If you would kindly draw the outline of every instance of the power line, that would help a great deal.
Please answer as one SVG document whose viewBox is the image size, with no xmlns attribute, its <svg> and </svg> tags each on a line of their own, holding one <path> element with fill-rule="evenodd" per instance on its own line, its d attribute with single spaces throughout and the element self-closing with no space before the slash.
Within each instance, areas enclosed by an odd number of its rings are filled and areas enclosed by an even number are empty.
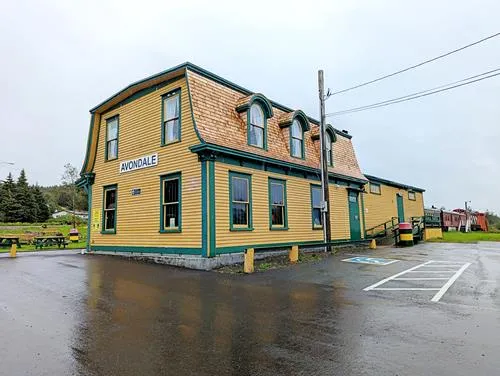
<svg viewBox="0 0 500 376">
<path fill-rule="evenodd" d="M 427 96 L 435 94 L 456 88 L 470 84 L 500 75 L 500 72 L 486 76 L 483 76 L 490 73 L 499 71 L 500 68 L 494 70 L 477 75 L 445 85 L 440 86 L 401 97 L 396 98 L 364 106 L 353 108 L 331 113 L 326 114 L 326 117 L 338 116 L 340 115 L 362 111 L 373 109 L 403 102 Z M 471 79 L 477 77 L 482 77 L 472 80 Z M 456 84 L 460 82 L 463 83 Z"/>
<path fill-rule="evenodd" d="M 360 84 L 341 90 L 331 93 L 331 96 L 339 94 L 355 89 L 377 82 L 382 80 L 405 72 L 416 68 L 426 64 L 448 56 L 488 40 L 500 35 L 500 32 L 499 32 L 467 45 L 451 51 L 433 58 L 411 66 L 395 72 Z"/>
</svg>

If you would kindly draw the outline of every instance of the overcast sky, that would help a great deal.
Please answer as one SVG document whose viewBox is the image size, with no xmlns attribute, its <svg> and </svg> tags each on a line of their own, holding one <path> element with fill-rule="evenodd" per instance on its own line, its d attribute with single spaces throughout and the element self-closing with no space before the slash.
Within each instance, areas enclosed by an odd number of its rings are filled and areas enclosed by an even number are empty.
<svg viewBox="0 0 500 376">
<path fill-rule="evenodd" d="M 302 1 L 264 1 L 240 2 L 196 1 L 54 1 L 3 0 L 0 4 L 0 128 L 1 134 L 0 161 L 14 161 L 14 168 L 0 163 L 0 179 L 11 170 L 16 176 L 24 166 L 30 181 L 45 185 L 59 183 L 65 162 L 70 162 L 80 169 L 84 157 L 89 123 L 89 109 L 130 83 L 183 62 L 190 61 L 249 89 L 263 93 L 269 98 L 318 118 L 317 69 L 325 70 L 326 86 L 334 91 L 389 73 L 464 45 L 500 31 L 500 4 L 499 0 L 479 1 Z M 500 211 L 499 183 L 500 147 L 500 81 L 499 77 L 419 100 L 329 119 L 334 126 L 351 132 L 362 171 L 366 173 L 425 188 L 425 206 L 462 207 L 465 200 L 471 200 L 473 208 Z M 327 113 L 363 105 L 430 88 L 500 67 L 500 41 L 498 37 L 450 57 L 368 87 L 333 97 L 327 103 Z"/>
</svg>

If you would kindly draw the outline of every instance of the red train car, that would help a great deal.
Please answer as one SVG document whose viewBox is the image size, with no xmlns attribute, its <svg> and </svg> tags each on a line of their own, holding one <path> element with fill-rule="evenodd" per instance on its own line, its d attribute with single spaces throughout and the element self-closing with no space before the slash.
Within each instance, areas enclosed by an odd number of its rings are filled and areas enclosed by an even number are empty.
<svg viewBox="0 0 500 376">
<path fill-rule="evenodd" d="M 460 231 L 461 227 L 465 226 L 466 218 L 465 214 L 460 212 L 452 211 L 447 211 L 441 210 L 441 222 L 443 231 L 449 231 L 451 230 Z"/>
<path fill-rule="evenodd" d="M 488 231 L 488 223 L 487 218 L 485 213 L 477 212 L 470 212 L 471 230 L 474 231 Z M 453 211 L 461 214 L 465 216 L 465 210 L 463 209 L 454 209 Z"/>
</svg>

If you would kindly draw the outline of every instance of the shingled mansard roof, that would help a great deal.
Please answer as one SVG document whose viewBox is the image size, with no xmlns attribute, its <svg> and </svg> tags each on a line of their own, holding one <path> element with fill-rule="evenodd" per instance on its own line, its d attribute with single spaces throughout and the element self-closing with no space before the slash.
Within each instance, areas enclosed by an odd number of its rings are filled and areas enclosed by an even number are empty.
<svg viewBox="0 0 500 376">
<path fill-rule="evenodd" d="M 301 110 L 294 110 L 268 99 L 262 94 L 253 92 L 190 63 L 185 63 L 132 84 L 95 107 L 91 110 L 92 116 L 87 155 L 82 173 L 91 172 L 95 158 L 89 150 L 93 149 L 95 153 L 96 132 L 92 132 L 92 127 L 98 126 L 100 115 L 142 90 L 147 90 L 166 81 L 185 74 L 188 83 L 196 129 L 202 142 L 216 145 L 315 169 L 319 169 L 319 143 L 314 135 L 318 134 L 318 121 L 305 115 Z M 367 182 L 359 167 L 351 140 L 351 135 L 333 128 L 331 128 L 337 137 L 333 145 L 334 167 L 328 168 L 331 173 Z M 267 151 L 247 144 L 247 129 L 245 112 L 254 101 L 258 101 L 271 116 L 267 121 Z M 306 131 L 304 135 L 305 159 L 295 158 L 290 155 L 290 145 L 287 128 L 295 117 L 301 117 L 306 125 Z"/>
</svg>

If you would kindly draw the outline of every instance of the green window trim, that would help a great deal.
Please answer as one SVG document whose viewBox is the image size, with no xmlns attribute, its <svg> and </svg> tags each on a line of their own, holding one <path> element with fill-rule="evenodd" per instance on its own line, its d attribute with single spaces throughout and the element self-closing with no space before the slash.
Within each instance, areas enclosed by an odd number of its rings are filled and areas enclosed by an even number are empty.
<svg viewBox="0 0 500 376">
<path fill-rule="evenodd" d="M 118 155 L 119 131 L 119 115 L 115 115 L 111 117 L 106 119 L 105 142 L 105 162 L 112 161 L 118 159 Z M 109 124 L 116 120 L 117 124 L 117 126 L 116 139 L 113 139 L 109 140 L 108 137 L 108 130 Z M 113 141 L 116 141 L 116 156 L 112 158 L 109 158 L 109 143 Z"/>
<path fill-rule="evenodd" d="M 329 131 L 328 131 L 326 132 L 325 133 L 325 138 L 326 136 L 325 144 L 327 148 L 326 150 L 327 154 L 327 165 L 330 167 L 334 167 L 334 161 L 333 156 L 334 158 L 333 151 L 333 139 Z M 328 148 L 329 145 L 329 150 Z"/>
<path fill-rule="evenodd" d="M 313 184 L 311 184 L 310 186 L 311 214 L 311 219 L 312 229 L 315 230 L 322 230 L 323 228 L 322 220 L 323 216 L 321 210 L 321 195 L 322 197 L 321 188 L 322 190 L 321 185 Z M 320 193 L 320 202 L 319 207 L 314 207 L 313 198 L 313 190 L 316 190 L 314 189 L 319 189 Z M 316 225 L 314 222 L 314 210 L 320 209 L 320 217 L 321 225 Z"/>
<path fill-rule="evenodd" d="M 252 202 L 252 175 L 247 174 L 233 171 L 229 171 L 229 211 L 230 227 L 230 231 L 252 231 L 253 229 Z M 247 179 L 248 193 L 248 204 L 247 225 L 239 225 L 233 223 L 233 178 Z"/>
<path fill-rule="evenodd" d="M 295 119 L 292 123 L 289 128 L 289 140 L 290 156 L 294 158 L 303 159 L 305 159 L 305 132 L 306 128 L 303 124 L 299 119 Z M 293 152 L 293 140 L 300 140 L 301 146 L 300 156 L 294 155 Z M 301 139 L 297 138 L 292 135 L 293 131 L 293 125 L 295 121 L 297 121 L 300 127 L 301 133 Z"/>
<path fill-rule="evenodd" d="M 162 95 L 161 98 L 161 146 L 166 146 L 177 143 L 181 142 L 182 118 L 182 106 L 181 89 L 177 88 Z M 174 97 L 177 96 L 178 100 L 179 113 L 178 118 L 174 118 L 168 121 L 170 121 L 178 119 L 177 139 L 170 141 L 166 141 L 166 136 L 165 131 L 167 120 L 166 122 L 164 118 L 165 114 L 165 100 L 170 97 Z"/>
<path fill-rule="evenodd" d="M 374 183 L 370 182 L 369 185 L 369 190 L 370 194 L 381 195 L 381 185 L 377 183 Z M 378 187 L 378 192 L 372 190 L 372 187 Z"/>
<path fill-rule="evenodd" d="M 287 197 L 286 180 L 279 179 L 273 178 L 268 178 L 268 192 L 269 214 L 269 230 L 288 230 L 288 216 L 287 201 Z M 273 205 L 271 193 L 272 193 L 271 187 L 273 184 L 277 185 L 281 185 L 283 190 L 283 225 L 273 225 L 272 216 Z"/>
<path fill-rule="evenodd" d="M 247 113 L 247 144 L 250 146 L 265 150 L 268 150 L 267 140 L 268 142 L 267 131 L 267 121 L 270 116 L 266 106 L 261 105 L 260 101 L 255 100 L 248 108 Z M 255 125 L 252 125 L 250 121 L 251 117 L 251 110 L 253 106 L 258 106 L 262 112 L 263 116 L 263 143 L 262 147 L 251 143 L 251 128 Z"/>
<path fill-rule="evenodd" d="M 116 234 L 117 218 L 117 212 L 118 190 L 118 185 L 116 184 L 109 185 L 103 186 L 102 212 L 101 234 Z M 115 191 L 115 199 L 114 216 L 114 220 L 113 229 L 106 229 L 106 214 L 107 210 L 112 210 L 110 209 L 105 209 L 106 201 L 106 193 L 113 190 Z"/>
<path fill-rule="evenodd" d="M 178 233 L 182 232 L 182 176 L 181 172 L 171 173 L 172 174 L 162 175 L 160 178 L 160 233 Z M 170 180 L 178 180 L 178 193 L 177 191 L 178 199 L 177 203 L 178 207 L 178 226 L 174 228 L 166 228 L 164 207 L 169 204 L 164 203 L 164 182 Z M 175 204 L 174 202 L 170 204 Z"/>
<path fill-rule="evenodd" d="M 408 191 L 408 199 L 412 201 L 416 201 L 416 192 L 412 191 Z"/>
</svg>

